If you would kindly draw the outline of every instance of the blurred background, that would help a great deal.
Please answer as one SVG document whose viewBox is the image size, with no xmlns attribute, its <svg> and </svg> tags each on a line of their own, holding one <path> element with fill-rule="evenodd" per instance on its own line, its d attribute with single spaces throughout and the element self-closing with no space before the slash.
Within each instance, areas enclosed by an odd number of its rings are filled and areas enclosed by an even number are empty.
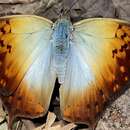
<svg viewBox="0 0 130 130">
<path fill-rule="evenodd" d="M 0 15 L 19 14 L 34 14 L 46 17 L 53 20 L 57 19 L 59 16 L 60 10 L 64 8 L 69 9 L 71 8 L 70 13 L 71 18 L 76 19 L 80 19 L 94 17 L 115 17 L 123 19 L 130 20 L 130 0 L 0 0 Z"/>
</svg>

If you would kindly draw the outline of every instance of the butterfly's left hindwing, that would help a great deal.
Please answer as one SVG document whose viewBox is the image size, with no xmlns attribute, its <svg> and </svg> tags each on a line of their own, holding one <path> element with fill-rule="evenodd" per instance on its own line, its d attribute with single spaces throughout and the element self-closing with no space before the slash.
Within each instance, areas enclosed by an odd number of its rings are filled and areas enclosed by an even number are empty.
<svg viewBox="0 0 130 130">
<path fill-rule="evenodd" d="M 101 114 L 111 97 L 115 97 L 120 92 L 126 88 L 130 77 L 130 24 L 124 21 L 111 19 L 98 19 L 90 19 L 81 21 L 75 24 L 74 23 L 74 28 L 72 44 L 71 50 L 70 57 L 66 74 L 66 78 L 64 83 L 61 88 L 60 92 L 61 100 L 61 106 L 62 114 L 66 120 L 76 122 L 85 123 L 93 127 L 100 114 Z"/>
<path fill-rule="evenodd" d="M 44 18 L 39 17 L 35 16 L 27 16 L 21 15 L 23 16 L 12 16 L 0 18 L 0 93 L 2 101 L 4 105 L 8 112 L 10 121 L 8 126 L 11 127 L 13 119 L 18 116 L 23 117 L 31 117 L 29 118 L 37 117 L 41 115 L 46 113 L 50 102 L 51 96 L 53 90 L 55 78 L 54 74 L 50 73 L 50 54 L 51 56 L 50 39 L 52 31 L 51 28 L 52 22 Z"/>
</svg>

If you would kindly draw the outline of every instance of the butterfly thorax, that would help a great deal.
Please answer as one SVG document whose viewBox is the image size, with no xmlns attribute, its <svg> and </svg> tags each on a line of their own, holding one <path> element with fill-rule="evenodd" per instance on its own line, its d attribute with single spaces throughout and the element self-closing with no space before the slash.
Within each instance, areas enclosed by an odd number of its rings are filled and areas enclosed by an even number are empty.
<svg viewBox="0 0 130 130">
<path fill-rule="evenodd" d="M 72 30 L 72 26 L 69 20 L 65 19 L 60 19 L 56 21 L 53 27 L 52 42 L 52 48 L 53 52 L 52 55 L 53 61 L 52 59 L 53 63 L 53 66 L 56 70 L 57 76 L 58 74 L 59 83 L 63 83 L 64 81 L 66 67 L 67 61 L 69 55 L 70 45 L 70 39 Z"/>
</svg>

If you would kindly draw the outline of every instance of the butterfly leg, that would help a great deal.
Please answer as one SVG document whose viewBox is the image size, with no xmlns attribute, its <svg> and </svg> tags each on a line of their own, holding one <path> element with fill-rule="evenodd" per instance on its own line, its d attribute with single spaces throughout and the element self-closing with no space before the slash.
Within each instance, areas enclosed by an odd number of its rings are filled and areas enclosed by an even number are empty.
<svg viewBox="0 0 130 130">
<path fill-rule="evenodd" d="M 8 119 L 8 130 L 13 130 L 14 117 L 10 114 L 7 116 L 9 116 Z"/>
</svg>

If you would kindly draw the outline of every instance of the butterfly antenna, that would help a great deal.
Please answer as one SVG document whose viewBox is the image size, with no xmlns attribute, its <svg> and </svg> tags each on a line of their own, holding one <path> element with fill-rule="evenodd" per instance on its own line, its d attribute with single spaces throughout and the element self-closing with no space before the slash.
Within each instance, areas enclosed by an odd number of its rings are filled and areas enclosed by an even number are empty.
<svg viewBox="0 0 130 130">
<path fill-rule="evenodd" d="M 63 11 L 66 11 L 64 13 L 65 15 L 69 13 L 70 11 L 79 0 L 75 0 L 72 4 L 68 10 L 67 9 Z"/>
</svg>

